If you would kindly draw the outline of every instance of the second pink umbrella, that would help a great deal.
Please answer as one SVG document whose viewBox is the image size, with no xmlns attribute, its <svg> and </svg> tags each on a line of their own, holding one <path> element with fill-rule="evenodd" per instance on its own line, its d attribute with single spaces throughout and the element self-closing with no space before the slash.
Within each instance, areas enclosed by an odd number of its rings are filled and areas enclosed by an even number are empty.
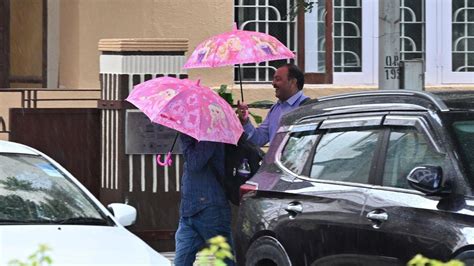
<svg viewBox="0 0 474 266">
<path fill-rule="evenodd" d="M 233 30 L 228 32 L 213 36 L 204 41 L 199 44 L 185 63 L 184 68 L 211 68 L 239 64 L 239 76 L 242 101 L 243 99 L 242 82 L 240 72 L 240 64 L 251 63 L 256 63 L 266 61 L 294 58 L 295 54 L 273 36 L 264 33 L 252 31 L 238 30 L 234 22 Z"/>
</svg>

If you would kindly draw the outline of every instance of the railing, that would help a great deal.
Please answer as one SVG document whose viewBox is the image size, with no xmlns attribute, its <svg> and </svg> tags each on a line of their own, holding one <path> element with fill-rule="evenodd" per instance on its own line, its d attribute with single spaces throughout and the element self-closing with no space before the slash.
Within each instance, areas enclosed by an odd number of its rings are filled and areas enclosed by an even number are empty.
<svg viewBox="0 0 474 266">
<path fill-rule="evenodd" d="M 2 116 L 0 116 L 0 124 L 1 128 L 0 129 L 0 133 L 6 133 L 8 134 L 9 132 L 6 127 L 6 124 Z"/>
<path fill-rule="evenodd" d="M 58 89 L 36 88 L 0 88 L 0 93 L 16 93 L 20 94 L 21 100 L 21 108 L 38 108 L 38 102 L 84 102 L 93 101 L 97 102 L 101 97 L 92 98 L 88 97 L 81 97 L 76 94 L 85 92 L 86 93 L 96 92 L 100 93 L 102 91 L 99 89 Z M 40 96 L 41 91 L 42 92 L 54 93 L 59 92 L 67 92 L 76 93 L 74 98 L 70 97 L 56 97 L 52 98 L 45 95 Z M 7 123 L 4 118 L 5 114 L 0 114 L 0 134 L 9 134 L 10 132 L 8 129 Z"/>
<path fill-rule="evenodd" d="M 76 92 L 80 93 L 81 92 L 100 92 L 100 89 L 57 89 L 35 88 L 0 88 L 0 92 L 12 92 L 21 94 L 21 108 L 37 108 L 38 102 L 53 101 L 96 101 L 100 98 L 42 98 L 44 97 L 38 98 L 38 92 Z"/>
</svg>

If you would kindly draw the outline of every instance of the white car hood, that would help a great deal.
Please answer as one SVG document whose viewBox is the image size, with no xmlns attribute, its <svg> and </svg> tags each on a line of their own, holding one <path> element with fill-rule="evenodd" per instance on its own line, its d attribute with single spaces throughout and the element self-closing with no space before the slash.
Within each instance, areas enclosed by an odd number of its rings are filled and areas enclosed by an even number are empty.
<svg viewBox="0 0 474 266">
<path fill-rule="evenodd" d="M 0 265 L 6 265 L 12 260 L 16 259 L 26 263 L 28 256 L 38 250 L 39 244 L 46 244 L 51 250 L 46 253 L 52 260 L 52 265 L 134 265 L 171 265 L 169 261 L 123 227 L 111 226 L 65 225 L 0 225 Z"/>
</svg>

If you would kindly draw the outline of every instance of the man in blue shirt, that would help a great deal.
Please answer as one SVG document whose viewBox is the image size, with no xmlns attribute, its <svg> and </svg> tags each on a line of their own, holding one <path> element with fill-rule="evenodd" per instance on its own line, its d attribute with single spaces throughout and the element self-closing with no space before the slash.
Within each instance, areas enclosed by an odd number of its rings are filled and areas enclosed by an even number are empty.
<svg viewBox="0 0 474 266">
<path fill-rule="evenodd" d="M 208 239 L 220 235 L 226 237 L 228 242 L 232 248 L 231 227 L 231 209 L 223 189 L 219 183 L 216 174 L 224 175 L 224 144 L 215 142 L 199 141 L 191 137 L 184 134 L 180 134 L 181 147 L 184 158 L 184 165 L 181 183 L 180 217 L 178 229 L 175 236 L 176 244 L 176 254 L 174 262 L 177 266 L 191 266 L 195 260 L 196 254 L 205 244 Z M 227 261 L 227 266 L 234 263 L 230 261 Z"/>
<path fill-rule="evenodd" d="M 249 122 L 248 115 L 248 106 L 244 103 L 238 104 L 237 111 L 240 120 L 248 137 L 248 140 L 258 146 L 263 146 L 268 143 L 271 142 L 277 131 L 282 116 L 292 110 L 300 106 L 300 104 L 308 98 L 302 91 L 304 84 L 304 75 L 294 64 L 286 64 L 276 70 L 273 79 L 272 84 L 275 89 L 275 95 L 278 99 L 278 102 L 272 106 L 267 116 L 261 125 L 257 129 Z"/>
</svg>

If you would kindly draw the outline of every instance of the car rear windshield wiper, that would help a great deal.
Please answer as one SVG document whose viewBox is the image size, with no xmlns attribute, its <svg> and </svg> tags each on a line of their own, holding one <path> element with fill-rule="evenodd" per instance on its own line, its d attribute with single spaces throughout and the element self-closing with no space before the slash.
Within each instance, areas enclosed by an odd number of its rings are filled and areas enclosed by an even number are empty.
<svg viewBox="0 0 474 266">
<path fill-rule="evenodd" d="M 109 225 L 108 221 L 102 218 L 88 217 L 72 217 L 70 218 L 51 221 L 56 224 L 67 224 L 86 225 Z"/>
</svg>

